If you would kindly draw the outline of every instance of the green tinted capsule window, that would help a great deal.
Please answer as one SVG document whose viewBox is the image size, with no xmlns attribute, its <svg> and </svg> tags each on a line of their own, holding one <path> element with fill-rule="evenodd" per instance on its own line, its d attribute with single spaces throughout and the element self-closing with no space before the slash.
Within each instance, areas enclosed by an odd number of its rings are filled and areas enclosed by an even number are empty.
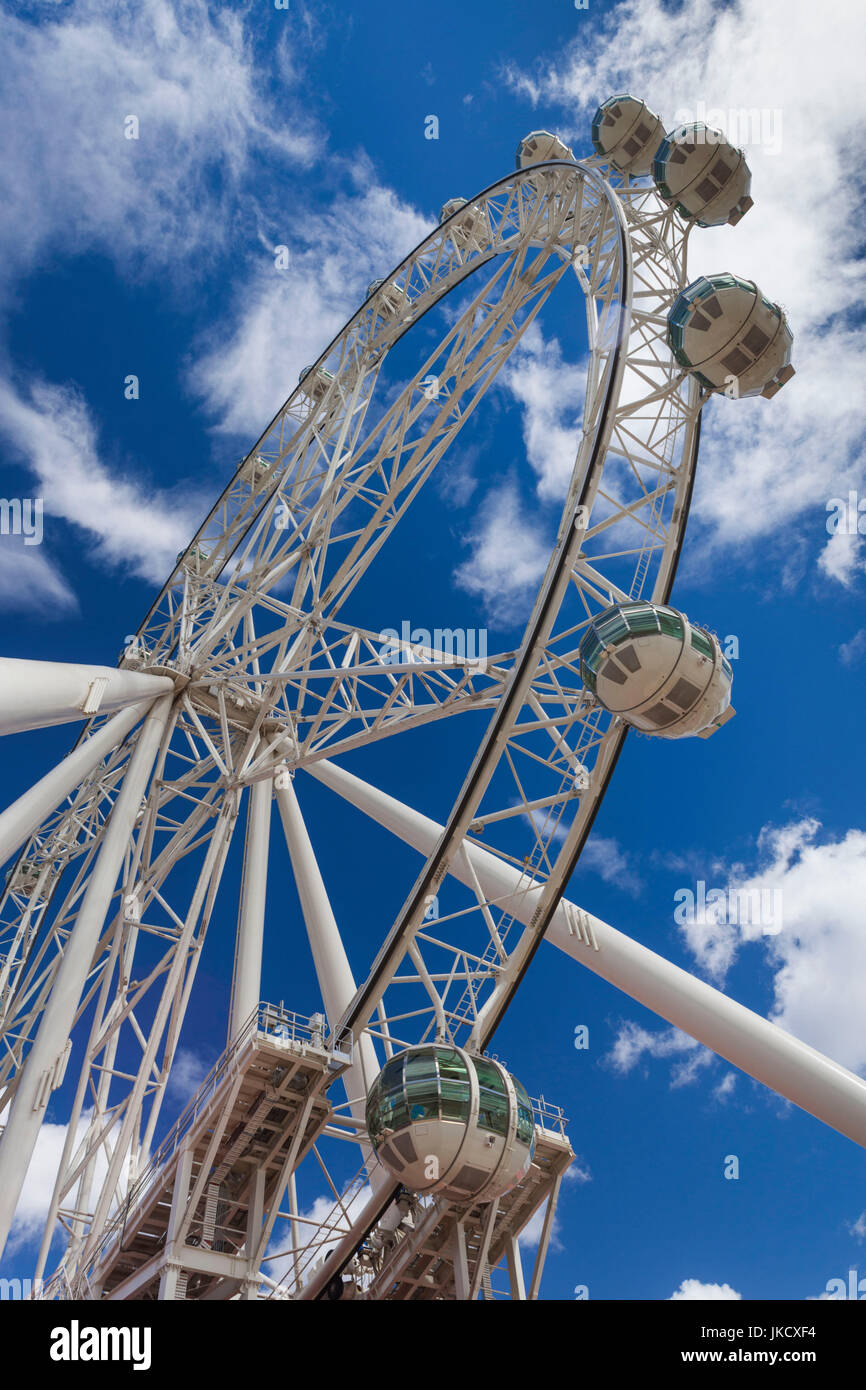
<svg viewBox="0 0 866 1390">
<path fill-rule="evenodd" d="M 594 629 L 589 628 L 580 643 L 580 651 L 581 659 L 592 672 L 597 672 L 603 652 L 603 645 Z"/>
<path fill-rule="evenodd" d="M 382 1125 L 392 1130 L 399 1130 L 409 1125 L 409 1110 L 404 1096 L 400 1094 L 383 1101 L 381 1115 Z"/>
<path fill-rule="evenodd" d="M 407 1085 L 406 1092 L 406 1102 L 408 1106 L 410 1120 L 415 1121 L 427 1119 L 439 1119 L 439 1099 L 437 1082 L 419 1081 Z"/>
<path fill-rule="evenodd" d="M 439 1074 L 443 1079 L 447 1078 L 462 1081 L 468 1081 L 468 1070 L 465 1062 L 458 1052 L 452 1051 L 440 1050 L 437 1055 Z"/>
<path fill-rule="evenodd" d="M 405 1077 L 407 1083 L 424 1079 L 432 1079 L 435 1088 L 437 1074 L 436 1059 L 435 1053 L 427 1051 L 408 1055 L 406 1060 Z"/>
<path fill-rule="evenodd" d="M 482 1057 L 475 1057 L 474 1062 L 480 1086 L 503 1096 L 507 1095 L 505 1083 L 497 1067 L 486 1059 Z"/>
<path fill-rule="evenodd" d="M 376 1139 L 381 1132 L 382 1125 L 380 1108 L 377 1102 L 368 1102 L 365 1118 L 367 1129 L 371 1139 Z"/>
<path fill-rule="evenodd" d="M 678 299 L 669 316 L 669 321 L 672 326 L 683 327 L 688 319 L 691 307 L 688 299 L 685 295 L 681 295 Z"/>
<path fill-rule="evenodd" d="M 518 1114 L 517 1135 L 520 1141 L 527 1144 L 531 1144 L 534 1136 L 534 1119 L 530 1099 L 524 1087 L 516 1079 L 512 1078 L 516 1093 Z"/>
<path fill-rule="evenodd" d="M 619 611 L 616 610 L 608 616 L 596 621 L 596 631 L 599 637 L 605 645 L 619 641 L 628 636 L 628 627 L 625 620 Z"/>
<path fill-rule="evenodd" d="M 505 1094 L 497 1094 L 482 1088 L 479 1101 L 478 1127 L 503 1136 L 507 1135 L 508 1129 L 508 1100 Z"/>
<path fill-rule="evenodd" d="M 628 610 L 625 616 L 629 630 L 634 635 L 643 635 L 655 633 L 659 630 L 658 622 L 655 611 L 650 605 L 644 607 L 638 607 Z"/>
<path fill-rule="evenodd" d="M 400 1054 L 388 1061 L 379 1076 L 379 1088 L 383 1091 L 390 1090 L 402 1086 L 404 1062 L 404 1054 Z"/>
<path fill-rule="evenodd" d="M 443 1119 L 463 1121 L 468 1121 L 471 1109 L 471 1090 L 468 1082 L 462 1082 L 450 1080 L 441 1080 L 441 1114 Z"/>
<path fill-rule="evenodd" d="M 713 657 L 713 648 L 711 643 L 704 633 L 699 630 L 692 628 L 690 636 L 691 644 L 693 648 L 705 656 L 711 658 Z"/>
<path fill-rule="evenodd" d="M 664 633 L 682 639 L 684 634 L 683 624 L 679 615 L 673 610 L 663 607 L 658 609 L 658 618 L 660 630 Z"/>
</svg>

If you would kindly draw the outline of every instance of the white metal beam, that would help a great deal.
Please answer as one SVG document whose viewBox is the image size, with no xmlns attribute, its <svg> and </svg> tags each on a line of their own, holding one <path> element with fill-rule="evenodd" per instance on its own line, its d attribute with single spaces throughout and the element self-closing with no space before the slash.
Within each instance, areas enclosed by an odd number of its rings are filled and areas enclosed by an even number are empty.
<svg viewBox="0 0 866 1390">
<path fill-rule="evenodd" d="M 63 957 L 36 1036 L 22 1070 L 8 1120 L 0 1142 L 0 1253 L 6 1242 L 52 1088 L 71 1033 L 77 1009 L 119 873 L 171 707 L 172 695 L 165 695 L 155 703 L 144 724 L 117 799 L 111 813 L 104 839 L 75 923 L 64 950 Z"/>
<path fill-rule="evenodd" d="M 112 712 L 132 703 L 163 694 L 173 689 L 173 678 L 102 666 L 28 660 L 0 657 L 0 735 L 9 734 L 87 718 L 96 713 Z"/>
<path fill-rule="evenodd" d="M 356 993 L 356 985 L 291 779 L 277 786 L 276 794 L 328 1022 L 332 1029 L 338 1021 Z M 363 1121 L 365 1105 L 357 1099 L 367 1094 L 380 1069 L 375 1047 L 369 1036 L 365 1034 L 359 1039 L 355 1062 L 343 1072 L 348 1098 L 357 1102 L 350 1107 L 353 1118 Z"/>
<path fill-rule="evenodd" d="M 836 1062 L 599 919 L 564 900 L 559 904 L 545 938 L 577 961 L 759 1081 L 862 1146 L 866 1146 L 866 1082 Z M 306 771 L 425 856 L 430 854 L 441 837 L 443 826 L 325 760 L 309 765 Z M 464 854 L 453 859 L 448 871 L 472 889 L 474 872 L 486 896 L 525 925 L 531 921 L 544 885 L 527 887 L 525 875 L 478 846 L 464 844 Z M 598 949 L 574 932 L 575 915 L 584 922 Z"/>
<path fill-rule="evenodd" d="M 0 865 L 21 848 L 43 821 L 126 736 L 145 714 L 149 704 L 142 702 L 124 708 L 88 738 L 76 746 L 71 753 L 0 814 Z"/>
<path fill-rule="evenodd" d="M 261 996 L 261 976 L 264 933 L 272 787 L 271 780 L 255 782 L 249 792 L 241 897 L 237 934 L 229 1034 L 229 1042 L 238 1036 L 259 1004 Z"/>
</svg>

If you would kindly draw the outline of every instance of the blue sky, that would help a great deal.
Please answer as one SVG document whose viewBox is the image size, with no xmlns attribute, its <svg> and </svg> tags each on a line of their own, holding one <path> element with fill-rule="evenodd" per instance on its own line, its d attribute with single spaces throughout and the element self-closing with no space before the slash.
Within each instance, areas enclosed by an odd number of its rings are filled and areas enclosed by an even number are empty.
<svg viewBox="0 0 866 1390">
<path fill-rule="evenodd" d="M 694 233 L 689 273 L 731 270 L 751 277 L 790 314 L 797 375 L 773 401 L 714 401 L 707 407 L 695 500 L 673 602 L 740 646 L 734 669 L 735 720 L 709 742 L 629 739 L 569 895 L 609 922 L 866 1076 L 866 840 L 862 719 L 866 642 L 863 535 L 827 532 L 828 501 L 854 490 L 866 510 L 863 444 L 862 194 L 852 176 L 866 130 L 862 13 L 842 0 L 745 0 L 738 4 L 541 0 L 530 8 L 451 0 L 411 12 L 395 0 L 346 5 L 76 4 L 9 5 L 0 20 L 7 70 L 0 115 L 16 132 L 0 163 L 0 493 L 45 501 L 43 544 L 0 535 L 0 649 L 6 655 L 113 663 L 205 510 L 296 382 L 364 296 L 433 226 L 446 198 L 475 193 L 512 169 L 517 140 L 534 128 L 557 130 L 581 155 L 597 101 L 624 89 L 645 97 L 670 128 L 701 103 L 748 152 L 755 206 L 738 227 Z M 496 1039 L 496 1050 L 530 1090 L 563 1106 L 579 1161 L 563 1194 L 545 1296 L 662 1299 L 723 1285 L 746 1298 L 813 1298 L 854 1265 L 866 1275 L 866 1189 L 859 1149 L 686 1040 L 624 996 L 544 947 Z M 578 437 L 586 344 L 578 286 L 563 284 L 356 596 L 351 617 L 370 627 L 486 627 L 490 652 L 517 643 L 555 529 Z M 297 787 L 356 974 L 361 978 L 417 871 L 418 858 L 300 777 Z M 484 719 L 451 722 L 356 754 L 346 766 L 442 821 L 484 728 Z M 227 1002 L 235 905 L 228 891 L 215 916 L 183 1039 L 186 1071 L 165 1111 L 168 1122 L 225 1042 L 214 1021 Z M 275 820 L 264 993 L 306 1014 L 319 1005 L 293 886 Z M 691 936 L 674 922 L 675 893 L 698 882 L 782 887 L 784 930 L 746 942 L 734 927 Z M 69 748 L 69 728 L 4 739 L 2 800 L 6 805 Z M 9 1273 L 26 1273 L 45 1185 L 49 1143 L 28 1185 Z M 432 320 L 404 342 L 393 368 L 417 359 L 437 326 Z M 69 1085 L 54 1095 L 51 1119 L 60 1134 Z M 577 1025 L 589 1026 L 589 1050 L 572 1046 Z M 123 138 L 127 115 L 138 116 L 139 140 Z M 740 1158 L 739 1180 L 722 1175 L 729 1154 Z M 139 377 L 139 399 L 124 398 L 127 375 Z M 427 116 L 438 117 L 439 139 L 424 139 Z M 273 264 L 278 245 L 289 247 L 288 270 Z"/>
</svg>

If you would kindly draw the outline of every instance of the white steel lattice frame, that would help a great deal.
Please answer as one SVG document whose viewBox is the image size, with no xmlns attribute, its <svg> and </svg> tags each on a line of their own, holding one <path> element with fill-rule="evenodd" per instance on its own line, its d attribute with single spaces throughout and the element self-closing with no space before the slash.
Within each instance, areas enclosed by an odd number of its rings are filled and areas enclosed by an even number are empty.
<svg viewBox="0 0 866 1390">
<path fill-rule="evenodd" d="M 699 436 L 700 390 L 675 364 L 666 343 L 666 311 L 686 281 L 686 227 L 649 186 L 602 176 L 592 161 L 541 164 L 502 179 L 446 221 L 408 257 L 347 324 L 244 461 L 158 597 L 122 665 L 174 677 L 176 694 L 75 1017 L 87 1030 L 81 1072 L 45 1239 L 59 1217 L 70 1233 L 64 1277 L 86 1267 L 126 1186 L 148 1163 L 187 1005 L 245 787 L 456 713 L 490 711 L 490 725 L 436 850 L 429 858 L 359 992 L 332 1032 L 371 1038 L 380 1052 L 434 1037 L 485 1048 L 522 977 L 579 856 L 622 745 L 625 728 L 595 704 L 581 686 L 575 650 L 593 613 L 626 598 L 669 599 L 687 516 Z M 582 436 L 557 540 L 521 649 L 483 661 L 418 648 L 384 658 L 380 634 L 341 621 L 343 605 L 557 284 L 571 270 L 585 294 L 590 354 Z M 22 851 L 0 907 L 1 1106 L 13 1098 L 140 732 L 134 731 L 39 829 Z M 428 924 L 423 916 L 450 866 L 474 843 L 521 871 L 527 892 L 542 889 L 530 925 L 523 926 L 475 884 L 463 907 Z M 480 270 L 482 281 L 444 337 L 389 407 L 370 411 L 379 366 L 389 350 L 429 308 Z"/>
</svg>

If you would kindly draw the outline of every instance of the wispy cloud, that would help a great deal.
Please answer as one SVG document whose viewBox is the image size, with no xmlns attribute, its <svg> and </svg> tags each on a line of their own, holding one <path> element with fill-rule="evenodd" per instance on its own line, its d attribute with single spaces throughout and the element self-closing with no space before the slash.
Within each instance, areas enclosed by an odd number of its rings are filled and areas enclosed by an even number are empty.
<svg viewBox="0 0 866 1390">
<path fill-rule="evenodd" d="M 769 1017 L 787 1031 L 855 1071 L 866 1071 L 866 1044 L 862 1024 L 866 992 L 866 939 L 862 930 L 863 903 L 866 898 L 866 832 L 854 827 L 841 837 L 822 836 L 819 821 L 808 816 L 780 827 L 766 826 L 757 840 L 758 867 L 747 873 L 740 865 L 730 872 L 729 881 L 740 897 L 771 888 L 778 895 L 782 910 L 781 928 L 767 934 L 760 923 L 724 921 L 683 925 L 684 940 L 695 959 L 721 983 L 747 944 L 762 941 L 772 978 L 774 1001 Z"/>
<path fill-rule="evenodd" d="M 77 4 L 42 13 L 37 24 L 6 11 L 0 16 L 0 40 L 4 53 L 4 81 L 0 104 L 0 123 L 16 137 L 6 143 L 0 177 L 2 274 L 22 274 L 48 255 L 53 259 L 95 247 L 122 265 L 126 275 L 184 266 L 187 275 L 217 249 L 230 244 L 245 209 L 238 197 L 253 153 L 260 149 L 295 164 L 308 164 L 314 152 L 310 120 L 286 92 L 292 80 L 289 64 L 281 64 L 282 101 L 271 104 L 241 11 L 207 5 L 203 0 L 145 0 L 133 6 L 116 6 L 108 0 L 77 0 Z M 138 138 L 126 138 L 135 128 L 126 118 L 136 118 Z"/>
<path fill-rule="evenodd" d="M 475 521 L 464 537 L 465 544 L 472 549 L 470 556 L 456 568 L 454 578 L 458 586 L 480 597 L 494 621 L 510 622 L 529 615 L 532 598 L 548 562 L 549 550 L 541 524 L 529 517 L 516 483 L 508 481 L 488 493 L 477 507 Z"/>
<path fill-rule="evenodd" d="M 580 867 L 595 872 L 605 881 L 633 895 L 637 895 L 642 888 L 641 880 L 635 871 L 628 855 L 615 838 L 592 834 L 583 851 L 580 860 Z"/>
<path fill-rule="evenodd" d="M 151 491 L 140 476 L 135 481 L 110 472 L 100 459 L 97 432 L 86 403 L 73 389 L 34 382 L 26 396 L 0 380 L 0 432 L 34 474 L 44 501 L 46 519 L 61 518 L 86 533 L 95 543 L 95 559 L 132 572 L 161 583 L 203 513 L 205 500 Z M 50 605 L 65 595 L 69 606 L 68 587 L 48 562 L 43 562 L 41 591 Z"/>
<path fill-rule="evenodd" d="M 392 190 L 379 184 L 363 161 L 354 170 L 355 187 L 337 197 L 328 212 L 290 211 L 280 241 L 289 251 L 289 264 L 280 270 L 272 258 L 262 259 L 238 285 L 235 311 L 228 321 L 202 343 L 197 362 L 190 374 L 190 384 L 221 431 L 254 439 L 296 386 L 299 372 L 317 358 L 363 300 L 370 282 L 387 274 L 432 228 L 432 220 L 402 201 Z"/>
<path fill-rule="evenodd" d="M 670 1297 L 670 1301 L 717 1301 L 740 1300 L 743 1296 L 728 1284 L 706 1283 L 696 1279 L 684 1279 L 678 1288 Z"/>
<path fill-rule="evenodd" d="M 512 66 L 505 74 L 513 89 L 535 104 L 561 107 L 566 121 L 551 119 L 562 135 L 588 148 L 588 119 L 599 100 L 626 88 L 645 97 L 671 127 L 682 111 L 695 112 L 699 102 L 719 112 L 723 129 L 733 125 L 740 112 L 768 108 L 782 140 L 747 142 L 756 205 L 736 228 L 697 230 L 690 239 L 689 275 L 732 269 L 749 276 L 787 309 L 796 335 L 794 359 L 799 373 L 776 400 L 714 401 L 707 410 L 691 524 L 705 542 L 686 547 L 685 574 L 697 580 L 711 573 L 707 550 L 739 550 L 744 563 L 760 560 L 765 574 L 769 551 L 789 583 L 795 579 L 788 566 L 794 523 L 812 527 L 812 555 L 824 542 L 825 500 L 862 480 L 866 456 L 860 396 L 866 361 L 866 332 L 853 316 L 866 288 L 866 264 L 859 258 L 863 198 L 843 151 L 860 147 L 866 134 L 866 93 L 859 75 L 865 24 L 862 11 L 840 0 L 816 8 L 809 0 L 746 0 L 734 7 L 693 0 L 674 9 L 660 0 L 625 0 L 560 55 L 523 70 Z M 848 584 L 854 575 L 849 550 L 831 545 L 819 577 Z M 810 169 L 808 188 L 790 174 L 793 167 Z M 809 103 L 803 104 L 802 72 L 809 70 Z"/>
<path fill-rule="evenodd" d="M 48 558 L 43 549 L 25 546 L 22 538 L 11 536 L 0 536 L 0 610 L 33 613 L 45 620 L 58 620 L 78 612 L 78 600 L 56 565 Z"/>
<path fill-rule="evenodd" d="M 585 390 L 586 363 L 571 363 L 563 359 L 561 346 L 556 338 L 545 339 L 537 322 L 531 325 L 515 350 L 500 378 L 500 383 L 521 407 L 523 439 L 527 460 L 537 477 L 537 492 L 540 499 L 563 501 L 570 481 L 581 436 L 580 428 Z"/>
<path fill-rule="evenodd" d="M 858 664 L 866 654 L 866 627 L 858 630 L 848 642 L 841 645 L 839 649 L 840 659 L 844 665 L 851 666 Z"/>
<path fill-rule="evenodd" d="M 37 21 L 5 10 L 0 16 L 4 68 L 0 124 L 16 136 L 6 142 L 0 174 L 0 313 L 13 307 L 22 278 L 93 251 L 109 259 L 127 281 L 154 277 L 183 297 L 195 279 L 212 271 L 214 261 L 256 241 L 267 218 L 267 200 L 255 178 L 261 158 L 267 158 L 270 177 L 306 166 L 323 142 L 294 92 L 291 55 L 281 41 L 264 74 L 246 14 L 196 0 L 145 0 L 136 6 L 116 6 L 105 0 L 77 0 L 76 5 L 42 9 Z M 203 515 L 207 502 L 182 489 L 154 494 L 136 461 L 128 468 L 136 480 L 108 462 L 114 453 L 109 439 L 101 451 L 89 405 L 71 384 L 25 381 L 0 365 L 0 426 L 18 461 L 28 465 L 44 498 L 48 529 L 65 520 L 94 541 L 91 559 L 160 582 Z M 12 585 L 10 551 L 6 548 L 0 562 L 0 604 L 50 616 L 75 609 L 75 599 L 55 560 L 29 554 L 20 561 L 27 583 Z M 280 77 L 279 101 L 268 78 Z"/>
<path fill-rule="evenodd" d="M 686 1034 L 673 1026 L 653 1033 L 629 1020 L 620 1025 L 612 1050 L 605 1059 L 613 1069 L 621 1074 L 626 1074 L 639 1064 L 645 1056 L 656 1059 L 678 1058 L 671 1070 L 671 1086 L 677 1087 L 689 1084 L 697 1079 L 698 1073 L 714 1061 L 714 1054 Z"/>
</svg>

